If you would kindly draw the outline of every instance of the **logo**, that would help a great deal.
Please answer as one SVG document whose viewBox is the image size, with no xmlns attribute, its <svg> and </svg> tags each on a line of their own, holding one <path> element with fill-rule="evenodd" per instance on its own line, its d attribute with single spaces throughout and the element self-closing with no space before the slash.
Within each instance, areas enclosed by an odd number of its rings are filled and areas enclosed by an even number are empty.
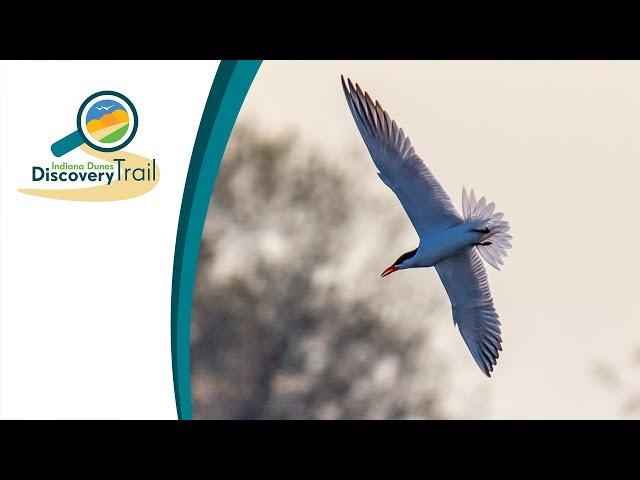
<svg viewBox="0 0 640 480">
<path fill-rule="evenodd" d="M 138 130 L 138 113 L 133 103 L 123 94 L 113 91 L 100 91 L 89 96 L 80 106 L 76 119 L 76 130 L 53 143 L 50 148 L 54 157 L 59 158 L 78 148 L 93 158 L 81 162 L 52 160 L 46 165 L 31 165 L 31 181 L 60 186 L 74 185 L 70 188 L 19 189 L 23 193 L 52 199 L 83 201 L 109 201 L 133 198 L 141 195 L 153 189 L 159 180 L 159 170 L 155 159 L 150 159 L 121 150 L 132 142 Z M 87 183 L 95 185 L 86 187 Z"/>
<path fill-rule="evenodd" d="M 50 149 L 55 156 L 60 157 L 85 143 L 97 151 L 106 152 L 113 152 L 125 147 L 132 141 L 136 133 L 138 125 L 138 119 L 137 112 L 132 102 L 122 94 L 112 91 L 102 91 L 92 95 L 83 102 L 79 109 L 77 117 L 77 130 L 54 143 Z"/>
</svg>

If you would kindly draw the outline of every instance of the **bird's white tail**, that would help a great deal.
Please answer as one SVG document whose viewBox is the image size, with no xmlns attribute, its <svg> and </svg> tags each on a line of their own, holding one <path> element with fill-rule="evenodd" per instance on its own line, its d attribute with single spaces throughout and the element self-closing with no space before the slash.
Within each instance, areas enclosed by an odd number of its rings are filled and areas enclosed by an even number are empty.
<svg viewBox="0 0 640 480">
<path fill-rule="evenodd" d="M 503 257 L 506 257 L 506 250 L 511 248 L 511 242 L 512 236 L 507 233 L 510 228 L 509 223 L 503 219 L 503 213 L 494 213 L 495 205 L 493 202 L 487 204 L 484 196 L 477 201 L 473 189 L 469 197 L 465 188 L 463 186 L 462 201 L 462 208 L 465 221 L 478 221 L 484 227 L 488 229 L 488 233 L 482 237 L 476 247 L 480 255 L 485 261 L 496 269 L 500 270 L 500 265 L 503 265 Z"/>
</svg>

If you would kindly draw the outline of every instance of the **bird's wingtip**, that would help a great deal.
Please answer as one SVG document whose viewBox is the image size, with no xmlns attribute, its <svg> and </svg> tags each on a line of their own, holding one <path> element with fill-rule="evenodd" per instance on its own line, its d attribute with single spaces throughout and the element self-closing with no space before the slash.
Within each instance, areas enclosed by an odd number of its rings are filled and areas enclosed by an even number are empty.
<svg viewBox="0 0 640 480">
<path fill-rule="evenodd" d="M 341 74 L 340 76 L 341 80 L 341 83 L 343 90 L 344 93 L 347 98 L 349 97 L 349 89 L 348 91 L 347 85 L 345 81 L 344 75 Z"/>
</svg>

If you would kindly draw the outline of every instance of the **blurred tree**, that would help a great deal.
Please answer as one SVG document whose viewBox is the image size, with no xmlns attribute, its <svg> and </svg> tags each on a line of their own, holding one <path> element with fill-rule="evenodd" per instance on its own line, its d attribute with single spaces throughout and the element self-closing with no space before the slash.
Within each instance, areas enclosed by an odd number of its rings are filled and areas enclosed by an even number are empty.
<svg viewBox="0 0 640 480">
<path fill-rule="evenodd" d="M 363 298 L 345 299 L 339 283 L 319 280 L 326 265 L 339 262 L 343 251 L 359 247 L 349 244 L 346 232 L 353 222 L 350 205 L 354 197 L 344 175 L 329 166 L 317 153 L 305 151 L 293 135 L 267 139 L 241 123 L 235 128 L 216 183 L 201 248 L 193 309 L 191 350 L 193 399 L 195 418 L 248 419 L 432 418 L 440 416 L 437 374 L 425 370 L 425 351 L 428 329 L 408 333 L 384 322 Z"/>
<path fill-rule="evenodd" d="M 608 362 L 599 361 L 594 364 L 593 372 L 597 380 L 605 387 L 620 398 L 620 409 L 622 416 L 637 418 L 640 413 L 640 390 L 637 380 L 640 367 L 640 348 L 636 348 L 631 354 L 629 364 L 624 367 Z"/>
</svg>

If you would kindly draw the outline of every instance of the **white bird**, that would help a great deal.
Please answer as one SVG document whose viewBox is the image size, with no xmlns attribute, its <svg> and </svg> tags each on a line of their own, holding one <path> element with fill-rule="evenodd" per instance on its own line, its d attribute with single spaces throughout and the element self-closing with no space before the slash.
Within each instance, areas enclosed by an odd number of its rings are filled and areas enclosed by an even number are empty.
<svg viewBox="0 0 640 480">
<path fill-rule="evenodd" d="M 382 273 L 383 277 L 402 269 L 434 266 L 451 301 L 453 319 L 478 366 L 487 376 L 491 375 L 502 347 L 500 324 L 490 291 L 486 272 L 480 256 L 493 267 L 499 270 L 510 244 L 509 225 L 503 218 L 503 213 L 494 213 L 495 203 L 487 203 L 484 197 L 477 201 L 472 189 L 470 197 L 463 186 L 462 199 L 462 216 L 456 210 L 447 194 L 419 156 L 415 152 L 409 139 L 380 105 L 348 79 L 348 86 L 342 76 L 342 84 L 349 107 L 382 181 L 396 194 L 418 234 L 420 241 L 417 248 L 402 255 Z"/>
<path fill-rule="evenodd" d="M 95 108 L 98 110 L 103 110 L 108 111 L 112 108 L 115 107 L 115 104 L 108 106 L 101 106 Z"/>
</svg>

